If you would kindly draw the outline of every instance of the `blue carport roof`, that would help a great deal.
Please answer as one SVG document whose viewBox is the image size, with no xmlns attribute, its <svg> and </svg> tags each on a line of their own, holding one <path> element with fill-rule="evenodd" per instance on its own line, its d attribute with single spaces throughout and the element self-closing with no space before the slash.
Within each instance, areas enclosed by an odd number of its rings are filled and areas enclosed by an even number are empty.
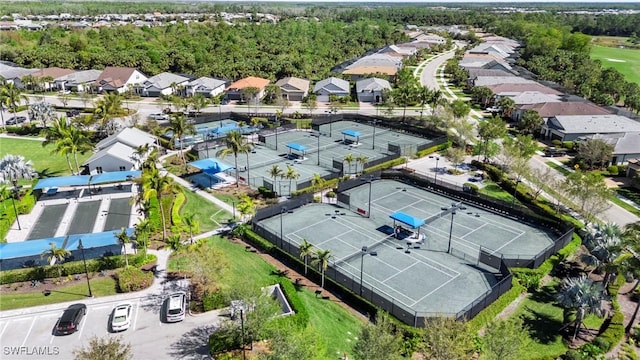
<svg viewBox="0 0 640 360">
<path fill-rule="evenodd" d="M 234 168 L 234 166 L 225 163 L 217 159 L 207 158 L 208 159 L 203 159 L 188 163 L 188 165 L 195 167 L 199 169 L 203 172 L 210 174 L 216 174 Z"/>
<path fill-rule="evenodd" d="M 79 240 L 82 239 L 83 247 L 86 249 L 96 248 L 106 246 L 114 245 L 118 243 L 117 239 L 116 234 L 122 230 L 117 230 L 115 231 L 109 231 L 97 233 L 88 234 L 84 234 L 70 235 L 66 245 L 66 249 L 70 251 L 78 250 Z M 134 232 L 134 228 L 127 228 L 126 232 L 128 236 L 132 236 Z"/>
<path fill-rule="evenodd" d="M 0 244 L 0 259 L 8 259 L 32 256 L 39 256 L 46 250 L 51 248 L 51 243 L 55 243 L 57 248 L 61 248 L 66 237 L 57 237 L 55 238 L 51 238 L 39 240 L 34 240 L 17 242 Z"/>
<path fill-rule="evenodd" d="M 348 130 L 343 130 L 341 133 L 344 135 L 358 138 L 361 136 L 360 132 L 359 132 L 352 130 L 346 129 Z"/>
<path fill-rule="evenodd" d="M 38 189 L 68 186 L 85 186 L 91 184 L 98 184 L 114 182 L 127 181 L 141 177 L 141 171 L 117 171 L 115 172 L 106 172 L 101 174 L 91 175 L 78 175 L 48 178 L 39 180 L 34 189 Z"/>
<path fill-rule="evenodd" d="M 410 215 L 403 212 L 397 212 L 390 215 L 390 218 L 403 223 L 412 227 L 413 228 L 417 228 L 424 224 L 425 222 L 424 220 Z"/>
<path fill-rule="evenodd" d="M 304 146 L 296 143 L 290 143 L 286 144 L 286 146 L 291 149 L 296 151 L 303 152 L 307 150 L 307 147 Z"/>
</svg>

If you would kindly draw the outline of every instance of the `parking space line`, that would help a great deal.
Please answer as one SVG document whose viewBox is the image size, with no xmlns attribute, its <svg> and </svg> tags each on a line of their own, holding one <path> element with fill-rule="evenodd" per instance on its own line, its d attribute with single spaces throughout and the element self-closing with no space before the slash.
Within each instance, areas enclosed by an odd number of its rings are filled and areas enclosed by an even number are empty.
<svg viewBox="0 0 640 360">
<path fill-rule="evenodd" d="M 86 308 L 86 313 L 82 320 L 83 322 L 83 326 L 80 326 L 80 329 L 78 333 L 78 337 L 81 338 L 82 333 L 86 324 L 89 313 L 89 307 Z"/>
<path fill-rule="evenodd" d="M 21 345 L 21 347 L 24 346 L 31 332 L 37 318 L 38 317 L 34 317 L 32 321 L 28 331 L 24 338 L 24 340 Z"/>
<path fill-rule="evenodd" d="M 10 321 L 7 321 L 2 329 L 2 331 L 0 333 L 0 338 L 1 338 L 8 326 Z"/>
<path fill-rule="evenodd" d="M 133 331 L 135 331 L 137 323 L 137 321 L 140 309 L 140 300 L 138 300 L 134 305 L 135 316 L 133 320 L 132 332 Z"/>
</svg>

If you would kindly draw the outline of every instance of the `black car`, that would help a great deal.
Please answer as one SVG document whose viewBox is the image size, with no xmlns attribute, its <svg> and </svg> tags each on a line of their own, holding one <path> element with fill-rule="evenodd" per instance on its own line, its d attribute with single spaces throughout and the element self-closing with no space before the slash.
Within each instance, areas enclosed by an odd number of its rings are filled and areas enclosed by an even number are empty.
<svg viewBox="0 0 640 360">
<path fill-rule="evenodd" d="M 67 117 L 72 117 L 76 116 L 80 114 L 80 110 L 76 109 L 71 109 L 67 111 L 66 114 Z"/>
<path fill-rule="evenodd" d="M 56 335 L 65 335 L 73 333 L 77 331 L 80 323 L 82 319 L 87 312 L 87 308 L 85 304 L 80 303 L 71 305 L 65 310 L 56 327 Z"/>
<path fill-rule="evenodd" d="M 23 123 L 27 120 L 26 117 L 22 116 L 15 116 L 10 118 L 6 121 L 6 125 L 15 125 Z"/>
</svg>

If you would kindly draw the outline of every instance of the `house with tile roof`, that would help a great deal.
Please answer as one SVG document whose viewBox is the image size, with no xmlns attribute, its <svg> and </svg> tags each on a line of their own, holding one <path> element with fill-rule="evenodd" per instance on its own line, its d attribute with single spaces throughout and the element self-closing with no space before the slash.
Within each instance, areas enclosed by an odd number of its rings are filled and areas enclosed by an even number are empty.
<svg viewBox="0 0 640 360">
<path fill-rule="evenodd" d="M 83 92 L 90 91 L 90 89 L 102 72 L 101 70 L 82 70 L 58 77 L 54 79 L 54 88 L 58 90 L 70 90 L 78 92 Z"/>
<path fill-rule="evenodd" d="M 581 141 L 592 139 L 600 139 L 614 146 L 612 157 L 610 163 L 613 165 L 624 165 L 636 159 L 640 159 L 640 132 L 624 132 L 626 133 L 604 134 L 596 134 L 582 138 Z"/>
<path fill-rule="evenodd" d="M 179 75 L 167 72 L 165 72 L 152 76 L 142 83 L 142 89 L 141 96 L 156 97 L 171 95 L 178 91 L 179 88 L 184 88 L 190 80 L 189 78 Z"/>
<path fill-rule="evenodd" d="M 550 94 L 546 94 L 541 92 L 533 91 L 527 91 L 523 92 L 515 93 L 512 94 L 504 93 L 500 95 L 496 95 L 495 98 L 496 104 L 502 98 L 506 97 L 511 98 L 516 106 L 526 105 L 530 104 L 543 103 L 562 102 L 562 98 L 560 95 Z"/>
<path fill-rule="evenodd" d="M 94 86 L 99 93 L 104 91 L 109 92 L 115 91 L 119 93 L 124 93 L 129 85 L 136 87 L 142 87 L 142 85 L 147 79 L 146 75 L 134 68 L 126 67 L 106 67 L 95 81 Z"/>
<path fill-rule="evenodd" d="M 581 138 L 589 137 L 598 134 L 604 135 L 609 134 L 623 134 L 629 132 L 640 132 L 640 122 L 631 119 L 620 115 L 557 115 L 549 118 L 542 126 L 541 133 L 545 138 L 554 140 L 557 139 L 563 141 L 575 141 Z"/>
<path fill-rule="evenodd" d="M 225 91 L 227 84 L 228 83 L 224 80 L 208 77 L 200 77 L 200 78 L 193 80 L 186 84 L 185 88 L 186 90 L 187 96 L 193 96 L 197 94 L 200 94 L 208 98 L 217 96 L 221 94 Z"/>
<path fill-rule="evenodd" d="M 503 96 L 507 96 L 528 91 L 534 91 L 546 94 L 559 95 L 563 93 L 552 88 L 548 87 L 536 82 L 528 82 L 526 83 L 503 83 L 492 85 L 484 85 L 487 87 L 496 95 Z"/>
<path fill-rule="evenodd" d="M 352 80 L 355 80 L 373 75 L 379 77 L 388 79 L 390 81 L 394 81 L 398 71 L 402 66 L 402 58 L 391 56 L 388 54 L 376 53 L 361 58 L 349 65 L 342 72 L 343 75 L 349 75 Z"/>
<path fill-rule="evenodd" d="M 258 77 L 250 76 L 231 83 L 226 89 L 226 95 L 229 100 L 237 100 L 244 101 L 243 89 L 251 87 L 259 89 L 259 92 L 253 98 L 260 99 L 264 96 L 265 88 L 270 82 L 270 80 Z"/>
<path fill-rule="evenodd" d="M 391 91 L 391 85 L 387 80 L 378 78 L 367 78 L 356 81 L 356 94 L 359 102 L 380 103 L 383 101 L 383 91 L 386 89 Z"/>
<path fill-rule="evenodd" d="M 283 97 L 288 100 L 293 101 L 301 101 L 308 95 L 310 84 L 310 80 L 294 77 L 287 77 L 277 81 L 276 85 L 280 87 Z"/>
<path fill-rule="evenodd" d="M 315 84 L 313 92 L 317 95 L 317 102 L 329 102 L 331 96 L 344 97 L 350 95 L 350 84 L 348 81 L 338 78 L 334 77 L 330 77 L 320 81 Z"/>
<path fill-rule="evenodd" d="M 70 69 L 66 69 L 58 67 L 52 67 L 48 68 L 42 68 L 30 74 L 33 78 L 38 80 L 40 88 L 44 90 L 51 90 L 55 88 L 55 79 L 59 77 L 75 73 L 75 70 Z"/>
<path fill-rule="evenodd" d="M 611 112 L 604 108 L 587 101 L 565 101 L 563 102 L 545 102 L 530 104 L 526 104 L 519 107 L 513 111 L 512 116 L 515 121 L 519 121 L 525 110 L 531 110 L 535 111 L 546 121 L 548 118 L 559 115 L 604 115 L 611 114 Z"/>
<path fill-rule="evenodd" d="M 21 78 L 27 75 L 31 74 L 37 71 L 37 69 L 29 69 L 21 67 L 13 66 L 1 63 L 0 64 L 0 75 L 6 83 L 12 83 L 15 87 L 20 88 L 24 88 Z"/>
</svg>

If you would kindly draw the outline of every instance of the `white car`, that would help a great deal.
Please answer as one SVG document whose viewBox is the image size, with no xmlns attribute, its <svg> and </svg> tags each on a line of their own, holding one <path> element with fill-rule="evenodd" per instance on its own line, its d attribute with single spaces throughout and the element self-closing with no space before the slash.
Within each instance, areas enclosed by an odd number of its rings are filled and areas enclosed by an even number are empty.
<svg viewBox="0 0 640 360">
<path fill-rule="evenodd" d="M 181 291 L 171 294 L 166 300 L 166 322 L 179 322 L 185 320 L 186 308 L 186 293 Z"/>
<path fill-rule="evenodd" d="M 154 113 L 149 115 L 149 118 L 155 120 L 169 120 L 169 115 L 162 113 Z"/>
<path fill-rule="evenodd" d="M 112 331 L 116 332 L 117 331 L 122 331 L 126 330 L 130 327 L 132 311 L 132 305 L 128 303 L 123 303 L 125 304 L 120 304 L 115 307 L 113 311 L 111 325 Z"/>
</svg>

